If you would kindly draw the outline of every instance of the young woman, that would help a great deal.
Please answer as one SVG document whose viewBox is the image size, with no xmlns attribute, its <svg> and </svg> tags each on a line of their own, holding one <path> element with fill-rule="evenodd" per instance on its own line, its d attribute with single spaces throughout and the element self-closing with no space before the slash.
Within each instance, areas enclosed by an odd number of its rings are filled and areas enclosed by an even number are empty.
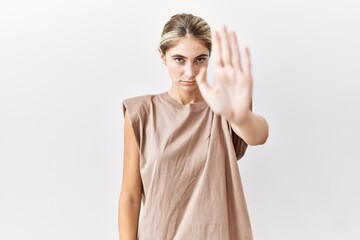
<svg viewBox="0 0 360 240">
<path fill-rule="evenodd" d="M 168 240 L 172 239 L 217 240 L 252 240 L 252 232 L 237 162 L 243 156 L 248 145 L 258 145 L 266 142 L 268 135 L 268 125 L 263 117 L 252 112 L 252 81 L 249 50 L 245 48 L 241 59 L 235 32 L 230 32 L 224 27 L 212 35 L 208 25 L 202 18 L 189 14 L 179 14 L 172 17 L 164 26 L 160 43 L 159 51 L 162 62 L 166 65 L 172 84 L 170 90 L 154 95 L 146 95 L 129 98 L 122 101 L 125 120 L 124 137 L 123 179 L 119 202 L 119 234 L 121 240 Z M 214 85 L 207 84 L 206 75 L 210 54 L 215 64 Z M 138 224 L 141 208 L 141 220 Z"/>
</svg>

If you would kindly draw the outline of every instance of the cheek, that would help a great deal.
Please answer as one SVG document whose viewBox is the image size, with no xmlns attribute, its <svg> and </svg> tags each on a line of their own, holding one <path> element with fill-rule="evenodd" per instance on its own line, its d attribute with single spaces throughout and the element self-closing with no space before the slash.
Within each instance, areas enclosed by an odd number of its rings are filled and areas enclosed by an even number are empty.
<svg viewBox="0 0 360 240">
<path fill-rule="evenodd" d="M 175 78 L 177 77 L 181 77 L 183 74 L 183 67 L 179 65 L 175 64 L 168 64 L 167 68 L 170 76 Z"/>
</svg>

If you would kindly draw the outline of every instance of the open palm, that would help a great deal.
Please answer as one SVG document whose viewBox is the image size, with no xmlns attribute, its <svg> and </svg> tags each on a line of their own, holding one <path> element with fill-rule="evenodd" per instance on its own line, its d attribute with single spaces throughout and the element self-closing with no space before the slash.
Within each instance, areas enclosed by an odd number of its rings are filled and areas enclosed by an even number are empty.
<svg viewBox="0 0 360 240">
<path fill-rule="evenodd" d="M 243 59 L 240 58 L 240 53 L 235 32 L 228 33 L 225 25 L 223 28 L 213 34 L 213 44 L 214 72 L 214 83 L 211 87 L 207 82 L 206 77 L 206 68 L 201 69 L 197 79 L 198 86 L 204 99 L 216 114 L 220 114 L 230 121 L 235 121 L 239 123 L 245 120 L 251 111 L 252 97 L 252 82 L 250 58 L 249 49 L 245 46 L 244 51 Z"/>
</svg>

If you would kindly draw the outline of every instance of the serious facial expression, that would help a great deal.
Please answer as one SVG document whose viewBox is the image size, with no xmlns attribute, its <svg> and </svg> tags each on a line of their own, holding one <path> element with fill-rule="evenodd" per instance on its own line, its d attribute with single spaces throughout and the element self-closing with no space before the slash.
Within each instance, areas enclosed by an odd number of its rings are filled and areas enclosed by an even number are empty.
<svg viewBox="0 0 360 240">
<path fill-rule="evenodd" d="M 183 37 L 176 41 L 174 46 L 168 49 L 165 54 L 161 54 L 164 63 L 167 67 L 168 72 L 173 84 L 183 90 L 187 91 L 191 91 L 197 89 L 196 78 L 198 75 L 200 69 L 204 67 L 207 68 L 208 64 L 209 55 L 209 51 L 201 40 L 191 37 Z"/>
</svg>

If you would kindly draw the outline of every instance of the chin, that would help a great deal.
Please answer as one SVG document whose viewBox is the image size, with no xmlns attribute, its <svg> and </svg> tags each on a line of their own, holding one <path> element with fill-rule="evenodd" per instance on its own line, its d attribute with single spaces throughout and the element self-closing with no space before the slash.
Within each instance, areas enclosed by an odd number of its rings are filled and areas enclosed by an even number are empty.
<svg viewBox="0 0 360 240">
<path fill-rule="evenodd" d="M 199 90 L 198 89 L 197 85 L 193 85 L 195 86 L 180 86 L 180 90 L 181 89 L 186 92 L 191 92 Z"/>
</svg>

